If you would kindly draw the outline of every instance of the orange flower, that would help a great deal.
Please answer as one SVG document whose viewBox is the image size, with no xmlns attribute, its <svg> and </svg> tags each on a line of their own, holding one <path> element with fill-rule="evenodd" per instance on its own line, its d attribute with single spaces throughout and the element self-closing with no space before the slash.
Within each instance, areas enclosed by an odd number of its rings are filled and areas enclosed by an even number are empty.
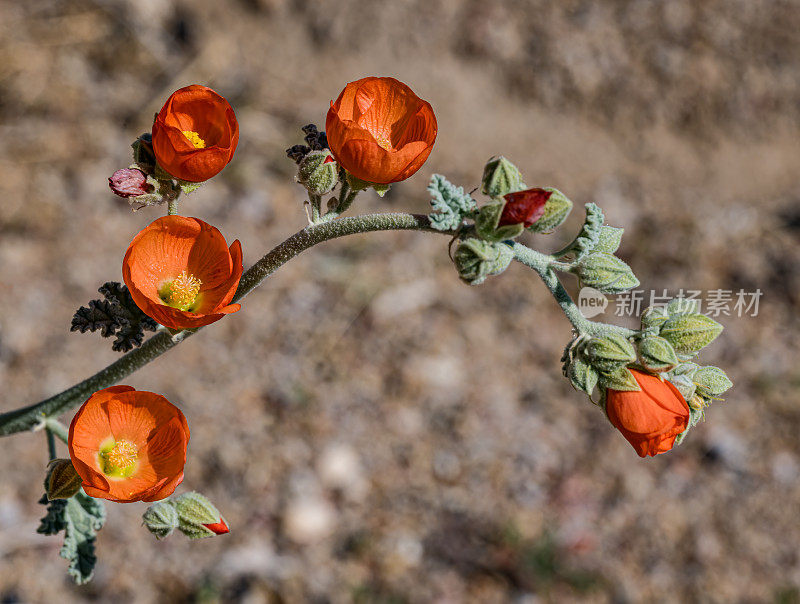
<svg viewBox="0 0 800 604">
<path fill-rule="evenodd" d="M 228 248 L 225 239 L 218 229 L 196 218 L 172 215 L 159 218 L 144 229 L 132 240 L 123 261 L 123 278 L 135 303 L 146 314 L 164 326 L 174 329 L 188 329 L 210 324 L 240 309 L 240 304 L 230 304 L 242 274 L 242 250 L 238 239 Z"/>
<path fill-rule="evenodd" d="M 82 486 L 87 495 L 117 502 L 157 501 L 169 496 L 183 480 L 187 446 L 190 434 L 186 420 L 181 411 L 161 395 L 145 391 L 137 391 L 129 386 L 114 386 L 96 392 L 82 405 L 71 422 L 68 441 L 70 456 L 75 469 L 82 479 Z"/>
<path fill-rule="evenodd" d="M 437 136 L 437 122 L 430 104 L 416 96 L 408 86 L 391 77 L 368 77 L 348 84 L 328 111 L 326 122 L 327 140 L 336 161 L 355 177 L 368 182 L 386 184 L 407 179 L 419 169 L 429 156 Z"/>
<path fill-rule="evenodd" d="M 233 110 L 226 100 L 210 88 L 199 85 L 191 85 L 178 90 L 171 95 L 158 114 L 152 128 L 152 140 L 153 150 L 159 165 L 172 176 L 181 180 L 193 182 L 204 182 L 218 173 L 232 160 L 238 141 L 238 124 Z"/>
<path fill-rule="evenodd" d="M 673 447 L 675 439 L 688 425 L 690 410 L 685 400 L 676 387 L 667 381 L 661 381 L 658 377 L 635 370 L 631 370 L 641 389 L 640 391 L 619 391 L 608 389 L 606 396 L 606 412 L 609 419 L 634 448 L 640 457 L 653 456 L 668 451 Z"/>
</svg>

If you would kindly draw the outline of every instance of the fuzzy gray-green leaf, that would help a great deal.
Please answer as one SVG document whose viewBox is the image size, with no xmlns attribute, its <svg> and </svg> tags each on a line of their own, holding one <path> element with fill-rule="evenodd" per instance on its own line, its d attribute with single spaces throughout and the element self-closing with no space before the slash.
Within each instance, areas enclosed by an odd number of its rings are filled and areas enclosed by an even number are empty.
<svg viewBox="0 0 800 604">
<path fill-rule="evenodd" d="M 471 215 L 477 208 L 476 202 L 469 194 L 465 193 L 462 187 L 457 187 L 451 183 L 442 175 L 434 174 L 427 189 L 432 196 L 431 203 L 433 210 L 428 216 L 433 228 L 442 231 L 457 230 L 461 225 L 465 217 Z"/>
</svg>

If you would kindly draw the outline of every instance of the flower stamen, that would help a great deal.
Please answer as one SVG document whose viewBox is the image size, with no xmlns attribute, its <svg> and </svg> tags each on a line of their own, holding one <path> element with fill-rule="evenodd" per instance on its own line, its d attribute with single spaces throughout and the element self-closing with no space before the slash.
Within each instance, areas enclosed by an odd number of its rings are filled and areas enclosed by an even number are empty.
<svg viewBox="0 0 800 604">
<path fill-rule="evenodd" d="M 197 132 L 188 130 L 181 131 L 185 137 L 191 142 L 196 149 L 202 149 L 206 147 L 206 143 L 200 136 Z"/>
<path fill-rule="evenodd" d="M 138 457 L 138 447 L 133 443 L 125 439 L 121 439 L 112 445 L 102 448 L 99 454 L 101 462 L 102 470 L 107 476 L 128 477 L 133 473 Z"/>
<path fill-rule="evenodd" d="M 183 271 L 180 275 L 160 288 L 159 293 L 160 298 L 169 306 L 185 311 L 189 309 L 195 302 L 199 294 L 202 283 L 201 280 Z"/>
</svg>

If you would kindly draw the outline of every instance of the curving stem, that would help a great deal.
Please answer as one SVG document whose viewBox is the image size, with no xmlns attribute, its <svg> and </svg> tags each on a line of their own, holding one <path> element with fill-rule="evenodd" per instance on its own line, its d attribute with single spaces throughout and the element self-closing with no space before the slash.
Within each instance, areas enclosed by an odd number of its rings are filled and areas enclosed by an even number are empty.
<svg viewBox="0 0 800 604">
<path fill-rule="evenodd" d="M 32 405 L 0 414 L 0 437 L 33 429 L 68 411 L 84 401 L 94 392 L 113 385 L 163 354 L 200 329 L 193 329 L 171 334 L 165 330 L 151 337 L 140 347 L 127 353 L 94 375 L 54 396 Z M 405 230 L 433 232 L 453 237 L 456 233 L 452 231 L 439 231 L 433 228 L 425 215 L 402 213 L 382 213 L 347 217 L 311 225 L 293 235 L 272 249 L 244 273 L 232 302 L 241 300 L 281 266 L 305 250 L 325 241 L 349 235 L 376 231 Z M 637 332 L 623 328 L 595 323 L 584 318 L 551 267 L 553 258 L 515 242 L 513 248 L 516 259 L 537 272 L 553 295 L 567 317 L 578 332 L 597 335 L 609 330 L 616 330 L 631 336 Z"/>
</svg>

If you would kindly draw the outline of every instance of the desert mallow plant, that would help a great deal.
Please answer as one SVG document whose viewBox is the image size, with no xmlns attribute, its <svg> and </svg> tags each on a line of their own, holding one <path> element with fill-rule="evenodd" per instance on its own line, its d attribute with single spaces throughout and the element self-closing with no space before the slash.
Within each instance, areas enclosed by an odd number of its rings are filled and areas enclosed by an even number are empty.
<svg viewBox="0 0 800 604">
<path fill-rule="evenodd" d="M 307 226 L 269 251 L 251 267 L 243 271 L 241 246 L 204 221 L 179 214 L 179 200 L 224 169 L 235 153 L 239 132 L 234 111 L 224 98 L 206 86 L 191 85 L 172 94 L 156 117 L 151 130 L 133 142 L 133 164 L 108 178 L 113 193 L 128 199 L 134 209 L 166 207 L 167 211 L 134 237 L 122 259 L 123 283 L 107 282 L 99 290 L 102 296 L 76 311 L 70 329 L 113 338 L 112 348 L 126 354 L 93 376 L 39 403 L 0 414 L 0 436 L 39 430 L 46 432 L 50 459 L 45 478 L 47 512 L 38 531 L 47 534 L 65 533 L 61 555 L 69 560 L 69 572 L 79 584 L 90 580 L 96 562 L 94 540 L 106 517 L 102 500 L 120 503 L 140 501 L 155 502 L 143 514 L 144 525 L 160 540 L 177 530 L 192 539 L 228 533 L 228 525 L 216 507 L 198 492 L 172 497 L 182 480 L 190 431 L 185 415 L 162 395 L 115 384 L 206 326 L 240 310 L 242 299 L 280 267 L 305 250 L 330 239 L 372 231 L 411 230 L 443 234 L 449 239 L 451 256 L 460 279 L 473 286 L 501 273 L 515 260 L 537 273 L 574 328 L 562 359 L 565 378 L 599 407 L 641 457 L 668 452 L 703 417 L 705 409 L 732 385 L 722 369 L 699 365 L 696 354 L 719 335 L 723 327 L 683 298 L 643 311 L 639 330 L 587 320 L 562 284 L 559 274 L 569 274 L 603 294 L 618 294 L 639 284 L 630 267 L 616 255 L 623 229 L 605 225 L 601 208 L 589 202 L 583 227 L 567 247 L 548 255 L 516 241 L 526 231 L 547 234 L 561 226 L 574 203 L 557 188 L 527 186 L 517 168 L 503 156 L 489 159 L 482 174 L 481 202 L 439 174 L 428 185 L 432 208 L 428 216 L 397 212 L 344 216 L 360 192 L 371 189 L 383 197 L 391 184 L 411 177 L 426 161 L 438 136 L 434 109 L 403 83 L 387 77 L 370 77 L 348 84 L 328 110 L 325 133 L 313 125 L 304 126 L 305 142 L 286 151 L 297 164 L 297 182 L 307 190 Z M 81 405 L 67 429 L 57 417 Z M 65 441 L 70 456 L 58 458 L 55 438 Z"/>
</svg>

